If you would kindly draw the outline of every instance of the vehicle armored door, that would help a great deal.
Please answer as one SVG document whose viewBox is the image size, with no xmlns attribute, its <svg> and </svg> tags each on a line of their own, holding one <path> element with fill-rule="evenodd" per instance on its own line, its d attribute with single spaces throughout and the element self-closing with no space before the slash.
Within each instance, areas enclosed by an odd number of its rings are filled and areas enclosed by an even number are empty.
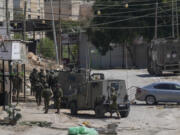
<svg viewBox="0 0 180 135">
<path fill-rule="evenodd" d="M 77 94 L 77 105 L 79 109 L 82 109 L 86 107 L 87 101 L 86 103 L 87 89 L 87 85 L 85 85 L 87 84 L 83 85 L 80 87 L 79 88 Z"/>
<path fill-rule="evenodd" d="M 124 96 L 126 95 L 126 90 L 125 83 L 124 83 L 120 81 L 110 81 L 109 84 L 109 88 L 110 88 L 113 87 L 114 87 L 115 90 L 117 94 L 117 103 L 119 104 L 123 103 Z M 109 92 L 111 96 L 111 90 L 109 89 Z"/>
</svg>

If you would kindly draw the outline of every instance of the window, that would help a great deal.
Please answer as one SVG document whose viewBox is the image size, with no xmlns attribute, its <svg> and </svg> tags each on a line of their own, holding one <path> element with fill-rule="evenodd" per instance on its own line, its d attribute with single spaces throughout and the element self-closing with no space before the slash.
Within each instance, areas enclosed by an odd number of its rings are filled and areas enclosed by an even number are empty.
<svg viewBox="0 0 180 135">
<path fill-rule="evenodd" d="M 111 83 L 111 87 L 115 88 L 116 91 L 118 91 L 119 87 L 119 83 Z"/>
<path fill-rule="evenodd" d="M 28 19 L 31 19 L 31 15 L 28 15 Z"/>
<path fill-rule="evenodd" d="M 174 90 L 180 90 L 180 85 L 174 84 L 172 86 L 173 91 Z"/>
<path fill-rule="evenodd" d="M 37 16 L 37 19 L 40 19 L 40 16 Z"/>
<path fill-rule="evenodd" d="M 154 88 L 159 89 L 171 89 L 171 84 L 158 84 L 154 86 Z"/>
</svg>

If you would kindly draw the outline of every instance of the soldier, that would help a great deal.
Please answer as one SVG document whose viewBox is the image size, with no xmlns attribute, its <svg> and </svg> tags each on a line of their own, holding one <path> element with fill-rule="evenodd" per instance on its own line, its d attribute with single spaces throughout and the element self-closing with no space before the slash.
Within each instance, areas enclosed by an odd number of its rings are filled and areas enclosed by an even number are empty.
<svg viewBox="0 0 180 135">
<path fill-rule="evenodd" d="M 40 82 L 39 78 L 35 79 L 38 81 L 34 84 L 34 89 L 36 93 L 36 97 L 35 95 L 37 104 L 39 107 L 41 104 L 41 99 L 43 87 L 41 82 Z"/>
<path fill-rule="evenodd" d="M 13 95 L 17 94 L 16 95 L 17 105 L 19 102 L 19 94 L 22 89 L 22 79 L 19 73 L 18 73 L 12 78 L 13 80 L 12 79 L 13 85 Z"/>
<path fill-rule="evenodd" d="M 45 85 L 46 81 L 46 75 L 45 77 L 44 70 L 42 69 L 40 69 L 40 72 L 38 74 L 40 80 L 43 86 Z"/>
<path fill-rule="evenodd" d="M 51 77 L 51 88 L 53 92 L 53 94 L 56 88 L 56 86 L 58 82 L 58 78 L 57 77 L 58 75 L 54 73 L 53 74 Z"/>
<path fill-rule="evenodd" d="M 31 88 L 31 95 L 34 95 L 32 94 L 36 91 L 35 90 L 34 86 L 37 81 L 38 77 L 37 70 L 34 68 L 30 75 L 29 80 L 30 78 Z"/>
<path fill-rule="evenodd" d="M 57 111 L 56 113 L 60 114 L 59 113 L 59 112 L 61 104 L 61 100 L 63 96 L 63 91 L 60 84 L 56 84 L 56 88 L 54 92 L 54 104 L 56 105 Z"/>
<path fill-rule="evenodd" d="M 48 84 L 49 87 L 50 85 L 50 74 L 49 70 L 46 70 L 46 81 Z"/>
<path fill-rule="evenodd" d="M 117 115 L 118 118 L 120 118 L 120 114 L 118 109 L 117 100 L 117 92 L 116 92 L 114 87 L 111 87 L 111 102 L 113 103 L 110 104 L 111 112 L 110 111 L 111 115 L 112 118 L 112 115 L 113 111 L 115 111 Z"/>
<path fill-rule="evenodd" d="M 49 104 L 52 94 L 51 90 L 52 89 L 48 88 L 48 84 L 46 83 L 45 82 L 45 86 L 43 90 L 42 95 L 44 99 L 45 111 L 44 113 L 48 113 Z"/>
<path fill-rule="evenodd" d="M 54 74 L 54 73 L 51 69 L 49 76 L 49 86 L 52 90 L 52 82 Z"/>
</svg>

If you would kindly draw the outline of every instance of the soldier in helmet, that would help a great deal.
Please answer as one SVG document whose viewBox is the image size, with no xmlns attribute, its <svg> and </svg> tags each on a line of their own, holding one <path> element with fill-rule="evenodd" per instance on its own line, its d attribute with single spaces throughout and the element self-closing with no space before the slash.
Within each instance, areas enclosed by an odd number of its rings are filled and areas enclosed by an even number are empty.
<svg viewBox="0 0 180 135">
<path fill-rule="evenodd" d="M 111 87 L 111 99 L 110 97 L 111 102 L 110 106 L 111 110 L 110 114 L 111 112 L 111 116 L 112 118 L 112 113 L 115 112 L 116 112 L 118 118 L 120 118 L 120 114 L 118 109 L 117 98 L 117 92 L 116 92 L 114 87 Z"/>
<path fill-rule="evenodd" d="M 45 86 L 42 93 L 42 97 L 44 98 L 45 112 L 46 113 L 48 113 L 49 104 L 52 94 L 51 90 L 52 89 L 48 88 L 48 84 L 46 83 L 45 82 Z"/>
<path fill-rule="evenodd" d="M 19 102 L 19 94 L 22 89 L 22 79 L 19 73 L 18 72 L 15 76 L 14 75 L 12 79 L 13 85 L 13 95 L 17 94 L 16 95 L 17 105 Z"/>
<path fill-rule="evenodd" d="M 37 78 L 35 84 L 34 85 L 34 89 L 36 93 L 36 96 L 35 94 L 37 105 L 40 106 L 41 104 L 41 98 L 43 87 L 42 83 L 40 82 L 39 78 Z"/>
<path fill-rule="evenodd" d="M 30 78 L 31 88 L 31 94 L 32 96 L 35 91 L 35 88 L 34 88 L 36 81 L 37 83 L 38 74 L 36 69 L 34 68 L 30 75 L 29 80 Z"/>
<path fill-rule="evenodd" d="M 57 112 L 59 115 L 60 110 L 59 112 L 61 104 L 61 100 L 63 96 L 63 91 L 60 84 L 56 84 L 56 87 L 54 91 L 54 103 L 56 106 L 57 110 L 56 114 Z"/>
</svg>

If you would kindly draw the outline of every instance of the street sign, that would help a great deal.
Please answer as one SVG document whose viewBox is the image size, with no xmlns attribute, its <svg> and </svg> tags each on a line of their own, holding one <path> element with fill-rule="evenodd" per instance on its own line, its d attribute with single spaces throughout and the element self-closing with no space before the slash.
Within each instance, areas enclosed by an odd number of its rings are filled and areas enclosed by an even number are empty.
<svg viewBox="0 0 180 135">
<path fill-rule="evenodd" d="M 0 59 L 5 60 L 9 60 L 20 61 L 25 62 L 26 60 L 26 46 L 23 42 L 14 40 L 8 40 L 0 42 Z"/>
</svg>

